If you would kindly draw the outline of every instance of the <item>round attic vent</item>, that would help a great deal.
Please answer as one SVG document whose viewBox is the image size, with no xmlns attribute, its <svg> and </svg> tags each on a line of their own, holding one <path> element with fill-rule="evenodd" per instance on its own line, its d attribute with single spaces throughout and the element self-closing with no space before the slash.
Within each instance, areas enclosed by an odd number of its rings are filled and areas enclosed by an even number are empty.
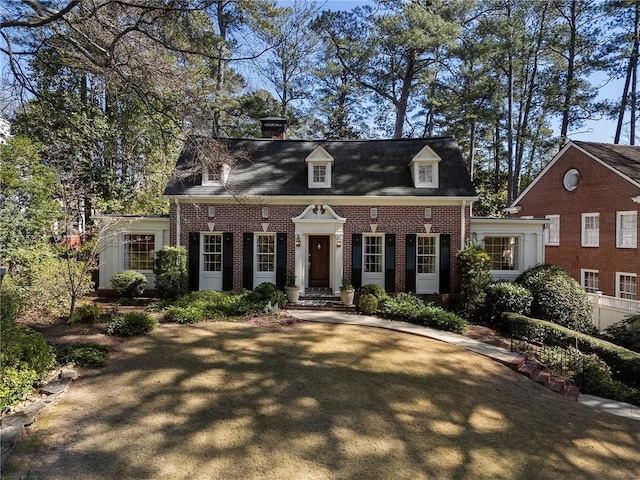
<svg viewBox="0 0 640 480">
<path fill-rule="evenodd" d="M 568 191 L 572 191 L 576 189 L 578 185 L 579 181 L 579 172 L 575 169 L 571 169 L 565 173 L 563 180 L 563 184 L 564 188 Z"/>
</svg>

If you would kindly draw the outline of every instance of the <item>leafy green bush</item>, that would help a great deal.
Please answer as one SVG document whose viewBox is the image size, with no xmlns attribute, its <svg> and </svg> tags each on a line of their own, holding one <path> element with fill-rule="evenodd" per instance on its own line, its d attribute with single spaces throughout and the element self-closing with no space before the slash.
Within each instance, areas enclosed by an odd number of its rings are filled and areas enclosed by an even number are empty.
<svg viewBox="0 0 640 480">
<path fill-rule="evenodd" d="M 0 319 L 2 320 L 13 321 L 20 317 L 20 316 L 27 306 L 26 290 L 10 282 L 8 278 L 4 278 L 0 292 Z"/>
<path fill-rule="evenodd" d="M 415 296 L 406 293 L 402 293 L 394 297 L 390 297 L 382 309 L 383 315 L 388 318 L 397 319 L 406 321 L 417 324 L 459 333 L 464 332 L 468 326 L 468 322 L 464 319 L 454 313 L 432 304 L 427 304 Z"/>
<path fill-rule="evenodd" d="M 604 330 L 602 335 L 605 339 L 623 347 L 627 348 L 636 352 L 640 352 L 640 314 L 628 316 L 623 320 L 612 325 Z"/>
<path fill-rule="evenodd" d="M 507 312 L 520 313 L 518 314 L 529 315 L 533 298 L 531 292 L 522 286 L 509 282 L 499 282 L 490 284 L 486 287 L 485 306 L 485 318 L 492 323 L 499 324 L 503 322 L 503 314 Z"/>
<path fill-rule="evenodd" d="M 60 345 L 56 347 L 56 354 L 57 360 L 59 365 L 73 364 L 82 367 L 103 367 L 109 355 L 109 347 L 103 345 L 80 343 L 65 345 Z"/>
<path fill-rule="evenodd" d="M 376 312 L 378 308 L 378 300 L 373 294 L 365 293 L 358 296 L 357 306 L 359 311 L 367 315 L 370 315 Z"/>
<path fill-rule="evenodd" d="M 386 301 L 389 297 L 384 288 L 379 285 L 375 284 L 367 284 L 362 286 L 359 290 L 360 290 L 360 294 L 370 294 L 376 297 L 378 302 L 378 306 L 381 307 Z"/>
<path fill-rule="evenodd" d="M 533 317 L 549 321 L 588 334 L 594 333 L 592 306 L 585 291 L 566 271 L 555 265 L 546 264 L 533 267 L 522 273 L 515 282 L 529 290 L 533 296 L 531 311 Z"/>
<path fill-rule="evenodd" d="M 136 271 L 129 270 L 118 273 L 112 277 L 111 282 L 112 287 L 118 296 L 123 298 L 132 299 L 133 297 L 142 295 L 147 282 L 145 275 Z"/>
<path fill-rule="evenodd" d="M 601 339 L 566 328 L 551 322 L 531 318 L 521 315 L 508 313 L 504 316 L 511 326 L 526 325 L 528 339 L 552 346 L 577 347 L 582 353 L 595 354 L 611 368 L 611 375 L 614 380 L 620 381 L 633 388 L 640 388 L 640 353 L 635 352 Z"/>
<path fill-rule="evenodd" d="M 83 323 L 92 324 L 101 316 L 102 312 L 100 306 L 95 303 L 87 303 L 76 307 L 76 308 L 69 322 L 70 323 L 77 323 L 75 322 Z"/>
<path fill-rule="evenodd" d="M 457 253 L 459 278 L 458 285 L 458 295 L 459 311 L 469 318 L 479 318 L 485 301 L 485 290 L 487 286 L 491 281 L 491 261 L 489 256 L 480 245 L 474 243 L 470 243 L 462 250 Z"/>
<path fill-rule="evenodd" d="M 139 312 L 129 312 L 123 315 L 115 314 L 109 322 L 108 322 L 106 331 L 108 335 L 131 336 L 138 335 L 146 333 L 154 329 L 158 323 L 156 319 L 145 313 Z"/>
<path fill-rule="evenodd" d="M 187 258 L 185 248 L 181 246 L 175 247 L 167 246 L 156 252 L 156 257 L 154 263 L 154 272 L 156 275 L 156 288 L 158 297 L 164 299 L 175 299 L 187 293 Z"/>
<path fill-rule="evenodd" d="M 262 313 L 267 307 L 281 309 L 286 305 L 286 295 L 275 285 L 269 282 L 265 282 L 258 285 L 254 290 L 247 293 L 241 301 L 236 304 L 235 314 L 241 315 L 255 313 Z"/>
<path fill-rule="evenodd" d="M 194 305 L 188 305 L 190 306 L 182 307 L 174 306 L 167 309 L 164 314 L 166 321 L 175 322 L 181 324 L 192 324 L 204 320 L 206 317 L 202 306 Z"/>
<path fill-rule="evenodd" d="M 10 321 L 2 320 L 0 328 L 0 372 L 0 412 L 16 404 L 32 391 L 34 382 L 43 377 L 45 373 L 51 369 L 55 362 L 55 355 L 52 347 L 48 345 L 41 334 L 28 327 L 16 324 Z"/>
</svg>

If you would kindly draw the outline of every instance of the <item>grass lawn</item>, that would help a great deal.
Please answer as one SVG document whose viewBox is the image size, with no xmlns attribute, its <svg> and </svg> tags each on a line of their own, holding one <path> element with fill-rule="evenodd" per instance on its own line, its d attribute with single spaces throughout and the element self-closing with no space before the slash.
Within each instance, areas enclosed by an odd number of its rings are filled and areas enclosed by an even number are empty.
<svg viewBox="0 0 640 480">
<path fill-rule="evenodd" d="M 403 479 L 640 479 L 640 422 L 609 416 L 569 402 L 502 365 L 447 344 L 417 336 L 353 326 L 304 323 L 282 328 L 220 322 L 188 326 L 162 325 L 151 334 L 125 341 L 101 371 L 81 377 L 58 406 L 47 409 L 27 436 L 16 447 L 2 478 L 56 479 Z"/>
</svg>

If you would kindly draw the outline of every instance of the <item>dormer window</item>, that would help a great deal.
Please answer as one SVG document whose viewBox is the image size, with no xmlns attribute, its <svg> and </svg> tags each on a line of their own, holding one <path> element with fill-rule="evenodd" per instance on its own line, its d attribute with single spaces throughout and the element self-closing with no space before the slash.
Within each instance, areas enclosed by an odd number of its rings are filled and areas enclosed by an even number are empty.
<svg viewBox="0 0 640 480">
<path fill-rule="evenodd" d="M 202 186 L 211 185 L 223 185 L 227 183 L 229 175 L 231 168 L 229 165 L 224 164 L 220 166 L 215 166 L 202 165 Z"/>
<path fill-rule="evenodd" d="M 438 165 L 441 159 L 429 146 L 425 146 L 411 161 L 408 166 L 411 170 L 412 177 L 416 188 L 438 188 L 439 184 Z"/>
<path fill-rule="evenodd" d="M 317 146 L 307 157 L 305 161 L 307 165 L 308 177 L 308 188 L 331 188 L 331 181 L 332 167 L 334 160 L 332 156 L 321 146 Z"/>
</svg>

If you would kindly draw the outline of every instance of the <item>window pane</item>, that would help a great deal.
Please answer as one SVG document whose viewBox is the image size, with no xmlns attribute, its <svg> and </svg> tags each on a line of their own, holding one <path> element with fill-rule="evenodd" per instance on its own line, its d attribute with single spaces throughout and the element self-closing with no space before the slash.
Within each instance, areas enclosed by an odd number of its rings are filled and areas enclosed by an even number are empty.
<svg viewBox="0 0 640 480">
<path fill-rule="evenodd" d="M 418 237 L 417 242 L 417 273 L 430 274 L 436 273 L 436 241 L 435 237 Z"/>
<path fill-rule="evenodd" d="M 364 271 L 368 273 L 382 273 L 383 253 L 383 247 L 382 236 L 364 236 Z"/>
<path fill-rule="evenodd" d="M 325 183 L 326 179 L 326 166 L 324 165 L 314 165 L 313 168 L 313 182 L 316 183 Z"/>
<path fill-rule="evenodd" d="M 518 241 L 518 237 L 485 237 L 485 251 L 489 254 L 491 261 L 491 270 L 514 270 L 518 269 L 519 254 Z"/>
<path fill-rule="evenodd" d="M 125 246 L 124 267 L 127 270 L 152 270 L 154 261 L 155 235 L 124 235 Z"/>
<path fill-rule="evenodd" d="M 583 286 L 586 292 L 591 293 L 596 293 L 599 289 L 599 272 L 591 271 L 585 271 L 584 274 Z"/>
<path fill-rule="evenodd" d="M 618 280 L 619 281 L 618 288 L 620 298 L 631 299 L 636 299 L 636 277 L 632 275 L 619 275 Z"/>
<path fill-rule="evenodd" d="M 257 235 L 256 256 L 257 271 L 262 272 L 275 272 L 275 235 Z"/>
<path fill-rule="evenodd" d="M 618 221 L 618 246 L 623 247 L 636 247 L 637 243 L 637 213 L 631 213 L 619 214 Z"/>
<path fill-rule="evenodd" d="M 432 166 L 430 165 L 419 165 L 418 167 L 418 171 L 419 183 L 432 183 Z"/>
<path fill-rule="evenodd" d="M 547 217 L 550 222 L 548 226 L 547 233 L 548 235 L 547 240 L 547 244 L 552 245 L 559 245 L 560 239 L 560 230 L 559 232 L 560 224 L 560 219 L 558 215 L 553 217 Z"/>
<path fill-rule="evenodd" d="M 599 246 L 599 215 L 585 215 L 583 218 L 583 246 Z"/>
<path fill-rule="evenodd" d="M 203 240 L 203 249 L 204 271 L 213 272 L 220 272 L 222 269 L 222 234 L 215 234 L 213 235 L 204 235 Z"/>
</svg>

